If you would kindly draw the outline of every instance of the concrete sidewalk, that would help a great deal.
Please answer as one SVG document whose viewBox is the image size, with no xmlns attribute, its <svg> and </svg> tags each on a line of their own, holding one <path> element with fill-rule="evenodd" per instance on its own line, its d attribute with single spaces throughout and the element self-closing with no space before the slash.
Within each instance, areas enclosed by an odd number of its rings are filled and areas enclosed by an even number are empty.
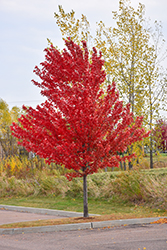
<svg viewBox="0 0 167 250">
<path fill-rule="evenodd" d="M 0 225 L 5 224 L 26 221 L 41 220 L 48 219 L 52 219 L 68 217 L 79 217 L 83 216 L 83 213 L 72 212 L 66 211 L 46 209 L 32 208 L 30 208 L 15 206 L 0 205 Z M 108 227 L 128 225 L 143 224 L 147 224 L 155 221 L 163 217 L 157 217 L 155 218 L 143 218 L 137 219 L 115 220 L 110 221 L 92 222 L 84 223 L 68 224 L 62 225 L 46 226 L 26 228 L 20 228 L 4 229 L 0 228 L 0 235 L 5 234 L 13 234 L 30 233 L 45 232 L 49 232 L 66 231 L 73 230 L 88 229 Z M 95 214 L 90 214 L 91 217 Z"/>
<path fill-rule="evenodd" d="M 65 218 L 64 216 L 60 216 L 40 214 L 32 213 L 20 212 L 5 210 L 0 209 L 0 225 L 13 223 L 20 222 L 30 221 L 43 220 L 56 219 L 61 218 Z"/>
<path fill-rule="evenodd" d="M 38 208 L 27 207 L 17 206 L 1 205 L 0 206 L 0 211 L 4 210 L 9 211 L 15 211 L 19 212 L 32 213 L 44 215 L 48 215 L 64 217 L 82 217 L 83 215 L 83 213 L 67 211 L 59 210 L 48 209 Z M 97 216 L 97 214 L 88 214 L 91 216 Z"/>
</svg>

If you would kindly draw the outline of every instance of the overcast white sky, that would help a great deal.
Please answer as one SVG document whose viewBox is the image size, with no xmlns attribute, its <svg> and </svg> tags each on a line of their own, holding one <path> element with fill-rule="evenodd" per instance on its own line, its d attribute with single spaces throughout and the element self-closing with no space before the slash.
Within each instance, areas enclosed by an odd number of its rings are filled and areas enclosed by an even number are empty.
<svg viewBox="0 0 167 250">
<path fill-rule="evenodd" d="M 118 10 L 118 0 L 36 0 L 0 0 L 0 97 L 9 104 L 10 108 L 15 105 L 21 107 L 23 104 L 35 107 L 35 106 L 43 101 L 43 99 L 40 94 L 40 89 L 34 86 L 31 81 L 35 76 L 33 72 L 34 67 L 44 60 L 44 49 L 47 45 L 47 37 L 55 44 L 62 48 L 63 44 L 61 39 L 61 35 L 56 23 L 54 16 L 54 12 L 58 12 L 58 5 L 62 5 L 65 11 L 68 12 L 72 9 L 76 12 L 76 17 L 80 18 L 81 14 L 85 14 L 90 22 L 92 28 L 95 27 L 96 22 L 101 20 L 108 25 L 113 26 L 112 11 Z M 162 22 L 164 38 L 167 40 L 167 0 L 131 0 L 131 5 L 136 8 L 137 8 L 139 1 L 146 6 L 146 18 L 150 17 L 152 21 L 157 20 Z"/>
</svg>

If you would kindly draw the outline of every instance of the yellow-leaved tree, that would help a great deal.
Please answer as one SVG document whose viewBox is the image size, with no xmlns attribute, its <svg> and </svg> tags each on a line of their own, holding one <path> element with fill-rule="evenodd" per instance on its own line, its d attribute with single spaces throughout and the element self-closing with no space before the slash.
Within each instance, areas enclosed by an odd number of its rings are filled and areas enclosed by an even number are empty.
<svg viewBox="0 0 167 250">
<path fill-rule="evenodd" d="M 10 110 L 8 105 L 4 100 L 0 99 L 0 153 L 2 158 L 17 154 L 18 152 L 18 147 L 16 138 L 13 137 L 11 133 L 10 127 L 12 124 L 12 122 L 16 122 L 18 118 L 20 115 L 20 110 L 19 108 L 15 106 Z"/>
<path fill-rule="evenodd" d="M 62 6 L 59 6 L 59 13 L 54 13 L 55 19 L 56 17 L 56 22 L 61 32 L 62 38 L 64 40 L 68 38 L 69 37 L 74 41 L 81 46 L 82 46 L 82 42 L 83 40 L 87 42 L 87 46 L 89 47 L 91 46 L 92 38 L 93 40 L 90 30 L 90 24 L 86 16 L 82 14 L 81 19 L 76 19 L 75 17 L 75 13 L 73 10 L 69 13 L 65 13 L 65 12 Z"/>
<path fill-rule="evenodd" d="M 98 23 L 97 35 L 95 40 L 96 44 L 102 51 L 105 57 L 107 74 L 112 76 L 112 80 L 116 81 L 122 98 L 131 104 L 131 109 L 134 115 L 134 116 L 143 115 L 144 117 L 144 125 L 149 127 L 152 132 L 154 122 L 160 114 L 160 110 L 166 103 L 167 84 L 166 83 L 166 75 L 161 65 L 161 63 L 166 56 L 166 51 L 163 50 L 164 41 L 162 33 L 162 26 L 157 22 L 155 22 L 154 30 L 150 28 L 144 16 L 145 12 L 145 6 L 140 3 L 136 11 L 130 4 L 130 1 L 122 0 L 119 3 L 119 12 L 113 12 L 113 17 L 116 22 L 116 28 L 106 28 L 103 22 Z M 153 168 L 153 135 L 151 132 L 149 142 L 145 141 L 149 146 L 150 152 L 150 168 Z M 143 145 L 138 143 L 130 148 L 129 151 L 133 150 L 140 156 L 141 156 Z M 131 162 L 128 167 L 132 167 Z"/>
<path fill-rule="evenodd" d="M 101 21 L 97 24 L 96 35 L 93 39 L 90 30 L 90 25 L 85 15 L 82 15 L 81 19 L 75 19 L 75 12 L 66 13 L 60 5 L 59 8 L 59 13 L 55 13 L 55 16 L 57 24 L 60 29 L 63 40 L 70 36 L 76 43 L 80 44 L 82 40 L 86 40 L 90 44 L 95 46 L 101 50 L 105 61 L 105 67 L 107 75 L 105 85 L 112 81 L 115 81 L 121 97 L 125 103 L 130 102 L 134 117 L 144 115 L 144 125 L 152 131 L 155 120 L 159 117 L 161 108 L 166 105 L 166 100 L 167 86 L 166 75 L 161 65 L 162 61 L 167 56 L 166 51 L 163 50 L 164 42 L 161 25 L 156 21 L 155 24 L 154 29 L 150 28 L 149 24 L 146 20 L 145 15 L 145 6 L 140 3 L 136 11 L 131 5 L 131 2 L 127 0 L 119 0 L 119 11 L 113 11 L 113 18 L 116 24 L 115 27 L 106 27 L 104 23 Z M 137 155 L 137 162 L 143 155 L 143 149 L 145 144 L 149 145 L 150 157 L 150 168 L 153 168 L 153 135 L 151 132 L 149 140 L 147 139 L 143 142 L 137 143 L 129 148 L 129 155 L 133 150 Z M 132 163 L 129 161 L 129 168 L 132 168 Z"/>
</svg>

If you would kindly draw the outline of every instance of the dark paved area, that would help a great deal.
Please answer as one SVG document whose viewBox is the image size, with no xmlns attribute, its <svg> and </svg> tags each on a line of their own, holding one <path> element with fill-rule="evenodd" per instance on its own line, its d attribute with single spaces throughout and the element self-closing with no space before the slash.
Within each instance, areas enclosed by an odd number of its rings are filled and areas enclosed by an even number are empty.
<svg viewBox="0 0 167 250">
<path fill-rule="evenodd" d="M 117 250 L 144 250 L 142 249 L 151 250 L 167 250 L 167 224 L 149 224 L 147 225 L 129 226 L 115 227 L 108 229 L 95 229 L 91 230 L 69 231 L 63 232 L 41 233 L 28 234 L 14 235 L 0 235 L 0 250 L 62 250 L 60 249 L 69 250 L 110 250 L 108 249 Z"/>
<path fill-rule="evenodd" d="M 4 210 L 0 210 L 0 225 L 5 224 L 17 222 L 32 221 L 38 220 L 51 219 L 61 218 L 63 217 L 52 215 L 46 215 L 30 213 L 21 212 L 11 211 Z M 1 247 L 0 249 L 1 250 Z"/>
</svg>

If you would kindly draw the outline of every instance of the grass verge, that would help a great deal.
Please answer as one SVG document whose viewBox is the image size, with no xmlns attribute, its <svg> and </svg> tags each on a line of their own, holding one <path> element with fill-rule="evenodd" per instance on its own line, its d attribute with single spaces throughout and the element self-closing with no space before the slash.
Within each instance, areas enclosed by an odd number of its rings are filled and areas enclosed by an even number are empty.
<svg viewBox="0 0 167 250">
<path fill-rule="evenodd" d="M 106 200 L 102 199 L 94 199 L 90 198 L 89 201 L 89 213 L 98 214 L 102 216 L 98 216 L 86 218 L 81 217 L 79 218 L 69 218 L 46 220 L 40 220 L 36 221 L 15 223 L 2 225 L 1 224 L 0 228 L 13 228 L 26 227 L 43 226 L 54 225 L 67 224 L 97 221 L 115 220 L 124 219 L 141 218 L 152 217 L 156 217 L 167 216 L 167 210 L 152 209 L 145 205 L 141 204 L 135 205 L 129 202 L 125 202 L 118 200 L 114 199 L 114 198 Z M 31 207 L 52 209 L 69 211 L 82 212 L 83 202 L 81 198 L 77 198 L 65 197 L 66 198 L 59 197 L 29 197 L 25 198 L 19 197 L 13 197 L 9 198 L 0 198 L 0 204 Z"/>
</svg>

